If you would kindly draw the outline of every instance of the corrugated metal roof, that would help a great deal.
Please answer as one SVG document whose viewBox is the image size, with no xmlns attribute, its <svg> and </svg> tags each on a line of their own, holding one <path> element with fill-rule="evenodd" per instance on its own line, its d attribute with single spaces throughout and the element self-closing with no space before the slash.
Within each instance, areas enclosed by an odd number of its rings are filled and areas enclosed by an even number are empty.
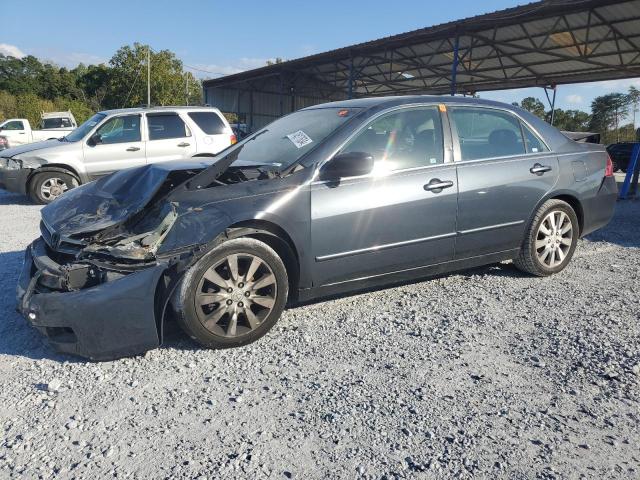
<svg viewBox="0 0 640 480">
<path fill-rule="evenodd" d="M 286 94 L 332 99 L 348 90 L 349 78 L 353 80 L 352 88 L 355 95 L 380 95 L 418 93 L 446 93 L 451 89 L 455 39 L 459 41 L 459 61 L 455 76 L 459 92 L 470 92 L 540 85 L 584 82 L 640 76 L 640 0 L 547 0 L 366 42 L 204 82 L 204 86 L 210 91 L 218 87 Z"/>
</svg>

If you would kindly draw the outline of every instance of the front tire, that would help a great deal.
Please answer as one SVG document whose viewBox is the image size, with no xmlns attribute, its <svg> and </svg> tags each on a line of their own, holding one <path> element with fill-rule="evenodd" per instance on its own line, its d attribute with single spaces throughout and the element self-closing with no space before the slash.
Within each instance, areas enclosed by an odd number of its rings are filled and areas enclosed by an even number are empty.
<svg viewBox="0 0 640 480">
<path fill-rule="evenodd" d="M 41 204 L 49 204 L 68 190 L 78 186 L 78 181 L 72 175 L 55 171 L 48 171 L 35 174 L 30 183 L 29 194 L 30 198 L 36 203 Z"/>
<path fill-rule="evenodd" d="M 524 238 L 519 256 L 514 261 L 515 266 L 519 269 L 530 274 L 538 276 L 548 276 L 560 272 L 567 266 L 573 255 L 576 247 L 579 234 L 579 225 L 576 213 L 570 205 L 562 200 L 553 199 L 545 202 L 537 211 Z"/>
<path fill-rule="evenodd" d="M 288 293 L 288 278 L 286 268 L 277 253 L 265 243 L 249 238 L 240 238 L 224 242 L 200 259 L 186 274 L 174 298 L 173 304 L 181 327 L 193 339 L 207 348 L 228 348 L 242 346 L 256 341 L 268 332 L 278 320 L 286 304 Z"/>
</svg>

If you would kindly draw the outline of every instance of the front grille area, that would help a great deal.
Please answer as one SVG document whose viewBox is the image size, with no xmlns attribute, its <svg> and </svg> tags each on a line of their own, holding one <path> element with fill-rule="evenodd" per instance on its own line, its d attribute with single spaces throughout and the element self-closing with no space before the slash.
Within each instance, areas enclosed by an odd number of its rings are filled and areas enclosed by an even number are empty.
<svg viewBox="0 0 640 480">
<path fill-rule="evenodd" d="M 72 258 L 86 245 L 82 241 L 62 236 L 58 237 L 57 242 L 54 242 L 55 233 L 52 228 L 47 225 L 44 221 L 40 221 L 40 227 L 41 235 L 50 250 L 54 253 L 70 255 Z"/>
</svg>

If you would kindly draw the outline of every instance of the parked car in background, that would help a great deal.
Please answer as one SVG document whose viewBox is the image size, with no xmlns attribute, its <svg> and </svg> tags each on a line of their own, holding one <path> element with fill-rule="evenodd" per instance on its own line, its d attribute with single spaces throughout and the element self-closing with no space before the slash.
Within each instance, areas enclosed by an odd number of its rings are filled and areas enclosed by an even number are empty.
<svg viewBox="0 0 640 480">
<path fill-rule="evenodd" d="M 214 155 L 234 143 L 236 139 L 227 121 L 218 109 L 209 107 L 159 107 L 155 108 L 138 108 L 104 111 L 96 114 L 71 133 L 61 138 L 0 151 L 0 188 L 29 195 L 34 202 L 45 204 L 51 202 L 67 190 L 118 170 L 154 163 L 188 159 L 198 155 Z"/>
<path fill-rule="evenodd" d="M 160 345 L 165 314 L 172 308 L 185 331 L 205 347 L 224 348 L 245 345 L 260 338 L 275 325 L 286 304 L 507 260 L 531 275 L 545 276 L 561 272 L 571 260 L 579 238 L 610 222 L 618 193 L 610 162 L 603 146 L 574 142 L 532 114 L 510 105 L 463 97 L 410 96 L 349 100 L 310 107 L 280 118 L 219 155 L 214 164 L 198 161 L 158 163 L 121 171 L 71 191 L 42 210 L 41 236 L 28 248 L 17 291 L 18 306 L 23 315 L 60 350 L 101 360 L 140 353 Z"/>
<path fill-rule="evenodd" d="M 611 144 L 606 147 L 607 151 L 611 158 L 614 166 L 614 171 L 621 170 L 622 172 L 626 172 L 631 159 L 634 147 L 640 143 L 637 142 L 623 142 L 619 143 Z"/>
<path fill-rule="evenodd" d="M 250 134 L 249 127 L 247 124 L 243 123 L 233 123 L 232 122 L 231 127 L 238 140 L 239 141 L 243 139 Z"/>
<path fill-rule="evenodd" d="M 0 133 L 7 139 L 9 147 L 13 147 L 45 140 L 58 138 L 67 134 L 74 130 L 77 126 L 74 116 L 71 112 L 50 112 L 41 114 L 40 130 L 33 129 L 28 119 L 13 118 L 4 121 L 0 123 Z"/>
</svg>

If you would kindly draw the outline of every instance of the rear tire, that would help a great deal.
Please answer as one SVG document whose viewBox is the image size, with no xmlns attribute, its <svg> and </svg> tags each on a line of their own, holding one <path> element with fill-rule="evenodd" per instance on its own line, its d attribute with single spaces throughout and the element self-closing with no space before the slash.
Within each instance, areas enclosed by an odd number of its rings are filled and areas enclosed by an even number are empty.
<svg viewBox="0 0 640 480">
<path fill-rule="evenodd" d="M 33 202 L 40 204 L 48 204 L 60 196 L 66 191 L 78 186 L 78 182 L 75 177 L 66 173 L 55 171 L 44 171 L 46 172 L 36 173 L 30 182 L 29 195 Z"/>
<path fill-rule="evenodd" d="M 180 325 L 189 336 L 206 348 L 228 348 L 242 346 L 256 341 L 268 332 L 280 317 L 288 298 L 288 278 L 285 266 L 275 251 L 265 243 L 251 238 L 240 238 L 224 242 L 204 256 L 187 272 L 174 296 L 173 305 Z"/>
<path fill-rule="evenodd" d="M 576 247 L 579 234 L 579 225 L 576 213 L 568 203 L 557 199 L 552 199 L 545 202 L 537 211 L 526 233 L 519 255 L 514 261 L 514 265 L 519 269 L 527 273 L 538 276 L 548 276 L 562 271 L 572 258 Z"/>
</svg>

